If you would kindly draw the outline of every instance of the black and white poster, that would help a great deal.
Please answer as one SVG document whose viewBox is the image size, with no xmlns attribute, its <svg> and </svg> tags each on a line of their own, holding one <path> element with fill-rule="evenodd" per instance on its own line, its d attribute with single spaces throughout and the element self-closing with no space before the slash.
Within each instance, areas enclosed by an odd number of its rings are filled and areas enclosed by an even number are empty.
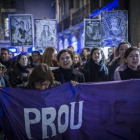
<svg viewBox="0 0 140 140">
<path fill-rule="evenodd" d="M 100 46 L 101 35 L 100 34 L 100 20 L 92 19 L 84 19 L 84 46 L 87 47 L 95 47 Z"/>
<path fill-rule="evenodd" d="M 10 29 L 9 27 L 10 31 L 10 38 L 11 46 L 33 46 L 33 22 L 32 15 L 26 14 L 13 14 L 9 15 L 9 23 Z"/>
<path fill-rule="evenodd" d="M 127 41 L 128 39 L 128 15 L 127 11 L 123 11 L 117 10 L 119 11 L 105 11 L 101 12 L 101 41 L 102 39 L 101 44 L 102 47 L 106 46 L 113 47 L 117 47 L 120 42 Z"/>
<path fill-rule="evenodd" d="M 44 19 L 35 19 L 35 44 L 36 49 L 40 50 L 44 50 L 48 47 L 50 46 L 55 47 L 56 47 L 56 35 L 57 31 L 56 26 L 57 28 L 57 22 L 56 20 Z"/>
</svg>

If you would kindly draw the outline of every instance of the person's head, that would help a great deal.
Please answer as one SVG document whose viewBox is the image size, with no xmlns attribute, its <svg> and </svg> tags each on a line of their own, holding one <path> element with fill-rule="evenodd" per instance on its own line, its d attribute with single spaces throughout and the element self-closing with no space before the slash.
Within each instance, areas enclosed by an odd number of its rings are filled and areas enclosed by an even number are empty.
<svg viewBox="0 0 140 140">
<path fill-rule="evenodd" d="M 57 56 L 57 60 L 59 61 L 60 66 L 64 69 L 70 69 L 72 65 L 73 60 L 72 62 L 73 58 L 73 53 L 70 51 L 66 49 L 64 49 L 60 51 Z"/>
<path fill-rule="evenodd" d="M 82 55 L 84 55 L 86 57 L 88 55 L 88 51 L 85 47 L 82 51 Z"/>
<path fill-rule="evenodd" d="M 32 61 L 35 63 L 37 63 L 37 62 L 40 58 L 40 52 L 38 51 L 33 51 L 31 57 L 32 57 Z"/>
<path fill-rule="evenodd" d="M 49 26 L 48 25 L 44 25 L 43 28 L 46 32 L 47 31 L 49 30 Z"/>
<path fill-rule="evenodd" d="M 1 48 L 1 57 L 3 61 L 8 61 L 9 59 L 9 52 L 8 48 Z"/>
<path fill-rule="evenodd" d="M 42 59 L 42 63 L 45 63 L 49 66 L 53 66 L 52 61 L 52 60 L 56 60 L 57 50 L 53 47 L 50 47 L 46 48 L 45 52 L 43 54 Z"/>
<path fill-rule="evenodd" d="M 24 22 L 22 21 L 20 21 L 20 28 L 23 29 L 24 29 Z"/>
<path fill-rule="evenodd" d="M 111 28 L 117 27 L 118 23 L 118 19 L 114 17 L 113 16 L 110 20 Z"/>
<path fill-rule="evenodd" d="M 9 51 L 9 58 L 13 58 L 14 56 L 13 52 Z"/>
<path fill-rule="evenodd" d="M 140 52 L 138 48 L 134 47 L 129 47 L 131 48 L 128 48 L 125 52 L 124 58 L 126 63 L 127 63 L 128 67 L 134 70 L 137 70 L 137 68 L 140 63 Z"/>
<path fill-rule="evenodd" d="M 69 46 L 66 48 L 72 52 L 74 52 L 74 50 L 73 46 Z"/>
<path fill-rule="evenodd" d="M 81 58 L 79 54 L 78 53 L 74 53 L 73 56 L 73 63 L 75 64 L 80 63 L 81 65 Z"/>
<path fill-rule="evenodd" d="M 26 54 L 24 53 L 22 53 L 18 55 L 18 63 L 23 67 L 27 66 L 28 64 L 28 58 Z"/>
<path fill-rule="evenodd" d="M 105 61 L 105 57 L 103 52 L 101 48 L 96 47 L 91 50 L 90 59 L 94 60 L 94 61 L 99 63 L 100 62 L 104 62 Z"/>
<path fill-rule="evenodd" d="M 120 56 L 121 60 L 122 59 L 124 58 L 124 54 L 126 50 L 130 47 L 131 47 L 131 44 L 127 42 L 121 42 L 118 46 L 116 50 L 116 56 Z"/>
<path fill-rule="evenodd" d="M 54 81 L 54 77 L 52 72 L 47 64 L 42 63 L 38 65 L 33 69 L 33 70 L 29 76 L 28 82 L 29 86 L 34 87 L 36 89 L 40 90 L 44 90 L 48 88 L 52 85 Z"/>
</svg>

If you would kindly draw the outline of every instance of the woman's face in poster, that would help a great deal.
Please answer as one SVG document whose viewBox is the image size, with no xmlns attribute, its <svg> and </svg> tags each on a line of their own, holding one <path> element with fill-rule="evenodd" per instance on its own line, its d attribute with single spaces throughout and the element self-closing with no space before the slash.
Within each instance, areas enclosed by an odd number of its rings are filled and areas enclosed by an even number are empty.
<svg viewBox="0 0 140 140">
<path fill-rule="evenodd" d="M 112 29 L 115 28 L 117 28 L 118 20 L 116 19 L 112 19 L 111 21 L 111 25 Z"/>
<path fill-rule="evenodd" d="M 50 27 L 46 26 L 44 27 L 45 31 L 48 31 L 50 29 L 48 28 Z"/>
</svg>

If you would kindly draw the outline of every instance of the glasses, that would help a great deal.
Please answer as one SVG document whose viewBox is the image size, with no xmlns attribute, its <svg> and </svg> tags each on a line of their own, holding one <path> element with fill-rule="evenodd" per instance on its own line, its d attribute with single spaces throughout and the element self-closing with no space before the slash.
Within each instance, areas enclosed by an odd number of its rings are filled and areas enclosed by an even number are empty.
<svg viewBox="0 0 140 140">
<path fill-rule="evenodd" d="M 35 86 L 39 88 L 41 88 L 43 86 L 48 87 L 50 84 L 50 82 L 46 82 L 44 83 L 35 83 Z"/>
</svg>

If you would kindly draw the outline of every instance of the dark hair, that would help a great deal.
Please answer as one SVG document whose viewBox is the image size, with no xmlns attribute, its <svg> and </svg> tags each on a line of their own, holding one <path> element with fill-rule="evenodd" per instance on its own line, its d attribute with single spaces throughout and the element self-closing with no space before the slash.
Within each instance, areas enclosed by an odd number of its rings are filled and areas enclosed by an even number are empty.
<svg viewBox="0 0 140 140">
<path fill-rule="evenodd" d="M 102 49 L 98 47 L 96 47 L 91 50 L 90 59 L 92 59 L 93 52 L 97 50 L 100 50 L 101 52 L 102 57 L 101 62 L 105 62 L 105 57 L 104 53 Z"/>
<path fill-rule="evenodd" d="M 24 24 L 24 22 L 22 21 L 20 21 L 20 24 Z"/>
<path fill-rule="evenodd" d="M 74 47 L 73 46 L 69 46 L 66 48 L 73 48 L 74 50 Z"/>
<path fill-rule="evenodd" d="M 18 56 L 18 62 L 20 60 L 23 55 L 24 55 L 28 58 L 26 53 L 20 53 Z"/>
<path fill-rule="evenodd" d="M 37 53 L 38 55 L 39 56 L 40 56 L 40 52 L 38 51 L 32 51 L 32 53 L 30 54 Z"/>
<path fill-rule="evenodd" d="M 63 49 L 60 51 L 59 52 L 57 56 L 57 58 L 58 62 L 62 53 L 66 52 L 70 54 L 72 61 L 73 59 L 73 54 L 70 50 L 64 49 Z"/>
<path fill-rule="evenodd" d="M 52 85 L 54 82 L 54 78 L 53 74 L 51 70 L 47 64 L 42 63 L 38 65 L 33 69 L 33 70 L 29 76 L 28 83 L 29 86 L 34 87 L 35 87 L 35 83 L 40 82 L 42 83 L 43 82 L 47 80 L 50 81 L 50 85 Z"/>
<path fill-rule="evenodd" d="M 8 48 L 4 47 L 0 49 L 2 50 L 0 51 L 7 51 L 9 54 L 9 52 Z"/>
<path fill-rule="evenodd" d="M 118 46 L 116 50 L 116 56 L 120 55 L 119 54 L 119 49 L 121 45 L 126 44 L 130 47 L 131 47 L 131 44 L 128 42 L 121 42 Z"/>
<path fill-rule="evenodd" d="M 83 54 L 83 51 L 86 50 L 88 51 L 86 52 L 90 52 L 90 49 L 88 48 L 83 48 L 81 53 Z"/>
<path fill-rule="evenodd" d="M 139 52 L 140 52 L 138 48 L 136 47 L 131 47 L 129 48 L 125 51 L 124 58 L 127 58 L 130 53 L 134 50 L 138 51 Z"/>
</svg>

